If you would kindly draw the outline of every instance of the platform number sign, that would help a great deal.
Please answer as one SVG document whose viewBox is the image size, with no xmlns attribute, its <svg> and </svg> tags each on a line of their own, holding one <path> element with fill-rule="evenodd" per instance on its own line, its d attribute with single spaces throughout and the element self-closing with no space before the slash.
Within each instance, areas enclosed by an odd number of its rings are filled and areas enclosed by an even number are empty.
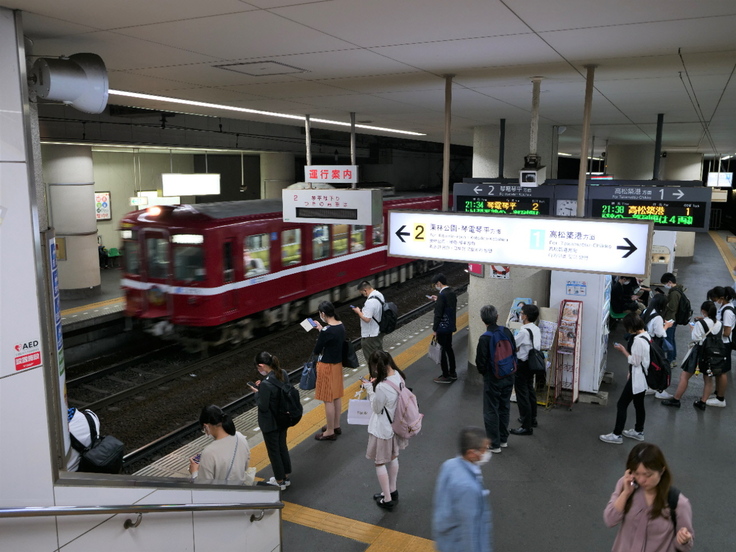
<svg viewBox="0 0 736 552">
<path fill-rule="evenodd" d="M 535 250 L 543 250 L 545 245 L 545 230 L 531 230 L 530 235 L 530 249 Z"/>
<path fill-rule="evenodd" d="M 96 220 L 112 220 L 111 205 L 111 196 L 110 192 L 95 192 L 95 210 Z"/>
</svg>

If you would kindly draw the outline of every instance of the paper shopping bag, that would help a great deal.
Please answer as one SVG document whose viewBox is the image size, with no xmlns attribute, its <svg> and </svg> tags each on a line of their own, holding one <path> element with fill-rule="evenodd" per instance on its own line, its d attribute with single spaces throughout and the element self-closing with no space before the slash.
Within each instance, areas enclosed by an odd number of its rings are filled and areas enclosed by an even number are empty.
<svg viewBox="0 0 736 552">
<path fill-rule="evenodd" d="M 430 343 L 428 353 L 429 358 L 439 365 L 441 362 L 441 346 L 437 342 L 435 338 L 433 338 Z"/>
<path fill-rule="evenodd" d="M 370 400 L 366 399 L 350 399 L 347 420 L 348 424 L 355 425 L 368 425 L 372 412 Z"/>
</svg>

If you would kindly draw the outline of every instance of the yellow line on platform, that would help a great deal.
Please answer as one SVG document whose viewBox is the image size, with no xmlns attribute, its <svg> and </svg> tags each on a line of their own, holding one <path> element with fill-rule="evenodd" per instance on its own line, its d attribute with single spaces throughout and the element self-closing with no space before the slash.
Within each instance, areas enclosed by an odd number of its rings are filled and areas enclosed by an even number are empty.
<svg viewBox="0 0 736 552">
<path fill-rule="evenodd" d="M 716 245 L 732 277 L 736 276 L 736 258 L 725 240 L 715 231 L 709 231 L 710 236 Z"/>
<path fill-rule="evenodd" d="M 121 297 L 117 298 L 111 299 L 83 306 L 77 307 L 72 308 L 61 311 L 61 316 L 66 316 L 99 308 L 113 305 L 123 303 L 125 298 Z"/>
</svg>

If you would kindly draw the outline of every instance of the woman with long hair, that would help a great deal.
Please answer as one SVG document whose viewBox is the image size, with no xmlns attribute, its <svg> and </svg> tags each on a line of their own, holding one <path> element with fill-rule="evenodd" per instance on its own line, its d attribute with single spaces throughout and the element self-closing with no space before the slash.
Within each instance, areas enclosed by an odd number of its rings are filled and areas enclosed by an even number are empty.
<svg viewBox="0 0 736 552">
<path fill-rule="evenodd" d="M 325 406 L 326 424 L 319 433 L 315 434 L 315 439 L 321 441 L 335 441 L 341 432 L 340 423 L 340 418 L 342 410 L 343 380 L 342 351 L 346 333 L 343 325 L 335 311 L 333 304 L 328 301 L 322 301 L 318 307 L 319 315 L 321 320 L 325 325 L 316 322 L 316 326 L 319 331 L 319 335 L 313 351 L 314 355 L 319 355 L 316 369 L 317 377 L 315 391 L 315 399 L 323 401 Z"/>
<path fill-rule="evenodd" d="M 258 411 L 258 424 L 262 432 L 268 455 L 274 475 L 266 484 L 277 485 L 284 491 L 290 484 L 291 464 L 287 441 L 288 422 L 279 419 L 279 406 L 282 399 L 281 394 L 282 384 L 288 383 L 288 375 L 280 366 L 278 358 L 270 353 L 263 351 L 255 356 L 254 363 L 263 380 L 255 382 L 255 386 L 249 386 L 256 394 L 256 399 Z"/>
<path fill-rule="evenodd" d="M 200 455 L 190 458 L 189 470 L 192 478 L 199 482 L 203 480 L 221 482 L 234 482 L 242 485 L 245 480 L 250 457 L 250 452 L 247 440 L 241 433 L 237 432 L 231 416 L 224 412 L 216 405 L 208 405 L 202 409 L 199 420 L 204 434 L 214 437 L 213 441 L 205 447 Z"/>
<path fill-rule="evenodd" d="M 374 462 L 377 476 L 381 491 L 373 496 L 378 506 L 391 511 L 398 501 L 397 478 L 399 467 L 398 457 L 399 451 L 407 446 L 408 441 L 394 433 L 390 420 L 394 419 L 400 388 L 405 385 L 405 376 L 388 352 L 380 350 L 373 352 L 369 360 L 370 381 L 362 378 L 362 386 L 367 392 L 371 403 L 372 411 L 368 426 L 369 436 L 366 457 Z"/>
<path fill-rule="evenodd" d="M 604 511 L 604 522 L 609 527 L 620 526 L 611 552 L 689 552 L 693 547 L 692 509 L 689 500 L 681 493 L 672 487 L 672 475 L 661 450 L 655 444 L 641 443 L 633 447 L 627 459 L 625 473 L 619 480 Z"/>
</svg>

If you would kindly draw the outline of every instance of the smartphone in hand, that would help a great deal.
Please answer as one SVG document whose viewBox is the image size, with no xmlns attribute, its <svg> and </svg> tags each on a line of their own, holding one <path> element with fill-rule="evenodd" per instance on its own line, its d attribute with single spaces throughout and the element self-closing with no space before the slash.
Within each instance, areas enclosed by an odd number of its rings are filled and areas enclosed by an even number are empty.
<svg viewBox="0 0 736 552">
<path fill-rule="evenodd" d="M 250 387 L 257 388 L 254 382 L 249 381 L 245 383 L 247 384 L 246 385 Z"/>
<path fill-rule="evenodd" d="M 201 456 L 201 452 L 193 457 L 194 462 L 198 464 L 200 463 Z"/>
<path fill-rule="evenodd" d="M 312 327 L 316 327 L 317 323 L 311 318 L 307 318 L 308 321 Z"/>
</svg>

